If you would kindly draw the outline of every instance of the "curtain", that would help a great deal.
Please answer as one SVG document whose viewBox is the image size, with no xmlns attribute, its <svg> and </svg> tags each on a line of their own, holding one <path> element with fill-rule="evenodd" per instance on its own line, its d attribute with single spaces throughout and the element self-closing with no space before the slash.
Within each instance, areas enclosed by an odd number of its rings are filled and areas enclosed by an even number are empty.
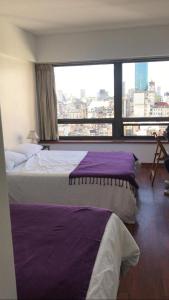
<svg viewBox="0 0 169 300">
<path fill-rule="evenodd" d="M 38 109 L 39 119 L 39 129 L 40 139 L 43 140 L 58 140 L 58 132 L 57 111 L 57 101 L 55 89 L 54 70 L 52 65 L 48 64 L 36 64 L 35 67 L 36 78 L 37 98 Z"/>
</svg>

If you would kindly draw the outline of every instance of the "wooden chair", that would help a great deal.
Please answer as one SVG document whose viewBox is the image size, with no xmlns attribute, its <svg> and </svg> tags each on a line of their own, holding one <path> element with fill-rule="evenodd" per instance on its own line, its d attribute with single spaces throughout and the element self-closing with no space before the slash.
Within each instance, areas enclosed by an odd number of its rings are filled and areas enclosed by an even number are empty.
<svg viewBox="0 0 169 300">
<path fill-rule="evenodd" d="M 157 143 L 156 150 L 154 155 L 154 159 L 152 165 L 150 176 L 150 178 L 152 186 L 153 186 L 154 182 L 157 172 L 159 165 L 161 162 L 165 162 L 164 161 L 168 156 L 169 158 L 169 156 L 162 142 L 163 141 L 161 141 L 159 136 L 155 135 L 155 138 Z"/>
</svg>

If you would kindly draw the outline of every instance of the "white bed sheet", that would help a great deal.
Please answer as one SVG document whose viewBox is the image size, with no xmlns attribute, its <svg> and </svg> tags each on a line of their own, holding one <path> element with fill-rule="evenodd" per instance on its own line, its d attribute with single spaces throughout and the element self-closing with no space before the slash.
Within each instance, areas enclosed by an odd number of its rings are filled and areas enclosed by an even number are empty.
<svg viewBox="0 0 169 300">
<path fill-rule="evenodd" d="M 105 230 L 99 249 L 96 259 L 91 278 L 86 298 L 88 300 L 94 299 L 99 300 L 106 300 L 110 299 L 112 300 L 116 299 L 119 285 L 120 273 L 126 273 L 130 267 L 135 265 L 138 263 L 140 252 L 138 247 L 136 243 L 131 235 L 125 226 L 119 218 L 114 214 L 112 214 L 106 226 Z"/>
<path fill-rule="evenodd" d="M 40 151 L 24 163 L 16 167 L 11 171 L 7 173 L 10 201 L 21 203 L 52 203 L 72 205 L 92 206 L 106 208 L 111 210 L 119 216 L 124 222 L 131 223 L 135 223 L 135 216 L 137 211 L 136 198 L 133 192 L 128 188 L 124 187 L 94 184 L 69 185 L 69 175 L 84 157 L 87 152 L 85 151 Z"/>
</svg>

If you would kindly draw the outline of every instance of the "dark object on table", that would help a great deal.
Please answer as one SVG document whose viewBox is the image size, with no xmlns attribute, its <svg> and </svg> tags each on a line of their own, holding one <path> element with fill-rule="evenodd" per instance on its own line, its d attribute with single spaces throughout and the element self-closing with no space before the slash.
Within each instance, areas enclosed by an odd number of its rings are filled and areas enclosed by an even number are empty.
<svg viewBox="0 0 169 300">
<path fill-rule="evenodd" d="M 50 150 L 50 145 L 42 145 L 43 149 L 42 147 L 42 150 Z"/>
<path fill-rule="evenodd" d="M 150 174 L 150 178 L 152 186 L 153 186 L 154 182 L 157 172 L 159 166 L 162 161 L 165 165 L 165 162 L 169 157 L 167 152 L 161 140 L 160 136 L 155 135 L 155 138 L 157 143 L 156 150 L 154 155 L 154 159 L 152 165 Z"/>
<path fill-rule="evenodd" d="M 164 195 L 169 196 L 169 181 L 167 180 L 165 180 L 165 186 Z M 164 163 L 165 167 L 169 173 L 169 156 L 165 159 Z"/>
<path fill-rule="evenodd" d="M 169 157 L 168 155 L 164 161 L 164 164 L 168 172 L 169 172 Z"/>
<path fill-rule="evenodd" d="M 169 141 L 169 125 L 168 125 L 164 133 L 164 137 Z"/>
</svg>

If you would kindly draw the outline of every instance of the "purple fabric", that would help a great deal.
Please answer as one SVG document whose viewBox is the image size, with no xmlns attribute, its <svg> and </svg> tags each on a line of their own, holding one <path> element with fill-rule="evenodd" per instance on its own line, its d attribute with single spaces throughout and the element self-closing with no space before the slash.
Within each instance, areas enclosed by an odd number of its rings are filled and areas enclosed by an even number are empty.
<svg viewBox="0 0 169 300">
<path fill-rule="evenodd" d="M 75 299 L 79 300 L 85 298 L 95 260 L 106 224 L 111 214 L 109 210 L 95 208 L 48 205 L 29 205 L 11 204 L 11 216 L 15 266 L 18 297 L 19 300 L 38 300 Z"/>
<path fill-rule="evenodd" d="M 71 183 L 72 183 L 72 179 L 88 177 L 97 178 L 111 178 L 115 179 L 124 180 L 128 182 L 135 187 L 138 188 L 138 186 L 135 180 L 135 158 L 133 153 L 123 152 L 88 152 L 87 154 L 77 167 L 72 171 L 69 177 Z M 100 183 L 98 182 L 90 182 L 93 183 Z M 107 184 L 107 181 L 103 182 Z M 86 182 L 81 182 L 84 183 Z"/>
</svg>

